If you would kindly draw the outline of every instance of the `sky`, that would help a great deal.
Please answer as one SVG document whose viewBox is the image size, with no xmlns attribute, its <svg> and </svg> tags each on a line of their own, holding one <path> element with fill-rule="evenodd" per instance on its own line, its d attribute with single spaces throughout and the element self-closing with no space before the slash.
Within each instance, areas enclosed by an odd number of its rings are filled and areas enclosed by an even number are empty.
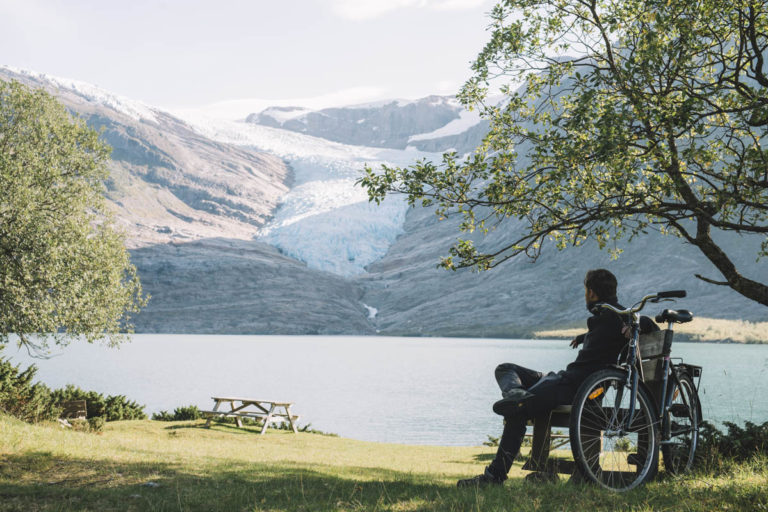
<svg viewBox="0 0 768 512">
<path fill-rule="evenodd" d="M 489 12 L 495 2 L 488 0 L 250 0 L 1 0 L 0 5 L 0 64 L 88 82 L 124 96 L 166 109 L 245 108 L 250 104 L 300 105 L 315 108 L 397 98 L 417 98 L 432 94 L 454 94 L 471 74 L 470 65 L 488 39 Z"/>
</svg>

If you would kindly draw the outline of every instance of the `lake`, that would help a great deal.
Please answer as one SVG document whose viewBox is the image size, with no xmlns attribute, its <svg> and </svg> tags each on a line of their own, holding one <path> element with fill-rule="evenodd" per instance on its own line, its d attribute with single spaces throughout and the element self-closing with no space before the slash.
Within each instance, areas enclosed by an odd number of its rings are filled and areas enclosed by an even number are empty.
<svg viewBox="0 0 768 512">
<path fill-rule="evenodd" d="M 69 383 L 106 394 L 122 394 L 146 406 L 147 414 L 191 404 L 207 410 L 213 406 L 212 396 L 244 396 L 257 399 L 294 402 L 293 412 L 301 416 L 300 425 L 311 423 L 312 428 L 355 439 L 412 444 L 475 445 L 501 433 L 502 419 L 491 411 L 491 406 L 500 396 L 493 374 L 497 363 L 512 362 L 543 371 L 563 369 L 577 354 L 565 341 L 370 337 L 155 335 L 133 335 L 132 342 L 116 349 L 76 341 L 47 360 L 32 359 L 25 351 L 9 345 L 3 353 L 24 366 L 33 363 L 39 367 L 37 378 L 55 389 Z M 704 367 L 701 392 L 704 418 L 711 421 L 768 421 L 768 345 L 678 343 L 673 346 L 673 355 Z"/>
</svg>

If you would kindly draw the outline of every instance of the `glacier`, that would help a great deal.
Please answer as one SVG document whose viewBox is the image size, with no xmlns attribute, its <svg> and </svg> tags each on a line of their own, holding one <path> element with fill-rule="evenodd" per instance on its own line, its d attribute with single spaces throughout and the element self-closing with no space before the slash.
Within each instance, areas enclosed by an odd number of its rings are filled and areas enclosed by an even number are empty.
<svg viewBox="0 0 768 512">
<path fill-rule="evenodd" d="M 274 216 L 261 230 L 257 238 L 275 247 L 284 254 L 301 261 L 311 268 L 347 277 L 365 273 L 367 265 L 383 257 L 402 231 L 408 206 L 403 197 L 389 196 L 379 205 L 369 203 L 367 193 L 354 183 L 362 176 L 363 166 L 368 165 L 375 169 L 383 164 L 405 166 L 420 158 L 439 159 L 441 154 L 421 152 L 411 148 L 401 150 L 347 145 L 282 129 L 209 117 L 200 113 L 185 111 L 177 114 L 199 133 L 214 140 L 269 152 L 284 159 L 294 171 L 291 189 L 281 198 Z"/>
<path fill-rule="evenodd" d="M 408 206 L 403 197 L 389 196 L 379 205 L 369 203 L 366 191 L 354 183 L 362 176 L 363 166 L 368 165 L 375 169 L 383 165 L 408 166 L 418 159 L 440 160 L 441 154 L 418 151 L 414 148 L 396 149 L 349 145 L 286 130 L 208 115 L 204 110 L 187 109 L 168 112 L 186 123 L 193 130 L 214 141 L 260 150 L 282 158 L 293 170 L 293 184 L 280 200 L 272 218 L 258 232 L 256 238 L 275 247 L 284 254 L 305 263 L 308 267 L 346 277 L 364 274 L 367 266 L 385 255 L 398 236 L 402 233 Z M 157 115 L 166 111 L 113 93 L 85 82 L 2 66 L 9 71 L 50 84 L 53 88 L 69 90 L 91 103 L 101 105 L 137 121 L 158 124 Z M 272 107 L 264 111 L 280 121 L 302 115 L 310 110 L 304 107 Z M 409 104 L 409 100 L 390 100 L 402 105 Z M 455 130 L 458 126 L 454 122 L 446 130 Z M 222 168 L 212 172 L 227 172 Z"/>
</svg>

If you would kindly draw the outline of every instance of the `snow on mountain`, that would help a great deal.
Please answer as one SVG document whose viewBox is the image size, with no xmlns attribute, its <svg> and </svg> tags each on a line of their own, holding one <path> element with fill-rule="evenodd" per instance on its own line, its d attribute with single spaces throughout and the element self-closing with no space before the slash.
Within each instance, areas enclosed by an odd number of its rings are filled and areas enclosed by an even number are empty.
<svg viewBox="0 0 768 512">
<path fill-rule="evenodd" d="M 408 142 L 427 140 L 456 135 L 460 134 L 479 124 L 481 120 L 479 113 L 476 111 L 461 110 L 459 113 L 459 119 L 455 119 L 441 127 L 428 133 L 417 134 L 409 137 Z"/>
<path fill-rule="evenodd" d="M 273 107 L 247 116 L 245 122 L 283 129 L 324 138 L 324 139 L 357 146 L 363 146 L 402 149 L 407 147 L 411 136 L 433 132 L 456 120 L 460 119 L 463 108 L 453 96 L 433 96 L 413 100 L 392 100 L 302 112 L 298 110 L 282 111 Z"/>
<path fill-rule="evenodd" d="M 291 119 L 294 119 L 310 112 L 312 110 L 301 107 L 270 107 L 261 112 L 261 115 L 269 117 L 273 119 L 278 123 L 283 123 Z"/>
<path fill-rule="evenodd" d="M 214 140 L 253 148 L 272 153 L 286 160 L 293 171 L 293 185 L 283 197 L 272 220 L 262 228 L 259 239 L 276 247 L 284 254 L 304 262 L 310 267 L 343 276 L 363 274 L 366 266 L 382 257 L 402 231 L 407 205 L 401 197 L 390 197 L 380 205 L 370 204 L 364 190 L 355 184 L 366 164 L 376 168 L 385 163 L 392 165 L 408 165 L 419 157 L 438 158 L 435 154 L 421 153 L 414 150 L 399 150 L 347 145 L 268 126 L 215 119 L 188 113 L 182 114 L 197 131 Z"/>
<path fill-rule="evenodd" d="M 1 69 L 38 81 L 46 82 L 60 89 L 65 89 L 73 92 L 89 102 L 104 106 L 138 121 L 146 121 L 157 123 L 154 109 L 142 102 L 112 93 L 92 84 L 72 79 L 58 77 L 42 73 L 14 68 L 9 66 L 0 66 Z"/>
</svg>

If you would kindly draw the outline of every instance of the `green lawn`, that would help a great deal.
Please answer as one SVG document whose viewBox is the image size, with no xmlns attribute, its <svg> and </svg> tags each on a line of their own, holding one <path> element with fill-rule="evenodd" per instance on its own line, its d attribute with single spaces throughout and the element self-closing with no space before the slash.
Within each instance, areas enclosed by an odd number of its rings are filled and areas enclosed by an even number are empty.
<svg viewBox="0 0 768 512">
<path fill-rule="evenodd" d="M 201 510 L 363 510 L 367 511 L 538 510 L 768 510 L 768 462 L 763 460 L 733 467 L 721 475 L 699 475 L 682 479 L 663 478 L 641 489 L 624 494 L 614 494 L 589 486 L 579 486 L 562 482 L 555 484 L 530 484 L 521 480 L 525 473 L 515 466 L 505 487 L 463 491 L 455 488 L 456 479 L 478 474 L 493 455 L 493 447 L 432 447 L 372 443 L 307 433 L 296 434 L 273 430 L 260 437 L 254 429 L 216 425 L 206 430 L 200 422 L 131 421 L 108 423 L 101 434 L 74 432 L 55 425 L 28 425 L 0 414 L 0 510 L 36 511 L 41 510 Z"/>
</svg>

